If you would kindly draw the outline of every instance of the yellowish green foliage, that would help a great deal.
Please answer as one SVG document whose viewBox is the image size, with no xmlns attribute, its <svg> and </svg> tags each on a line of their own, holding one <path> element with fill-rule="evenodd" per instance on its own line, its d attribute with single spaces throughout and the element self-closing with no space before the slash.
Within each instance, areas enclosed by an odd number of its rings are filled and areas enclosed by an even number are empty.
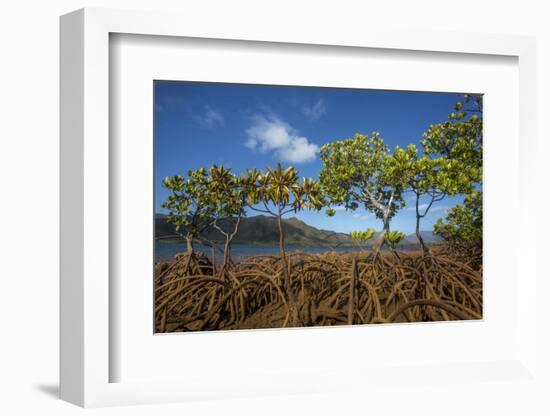
<svg viewBox="0 0 550 416">
<path fill-rule="evenodd" d="M 355 244 L 362 248 L 367 242 L 373 238 L 375 234 L 375 230 L 371 228 L 366 229 L 368 230 L 360 231 L 354 231 L 350 232 L 350 237 Z"/>
<path fill-rule="evenodd" d="M 252 209 L 270 214 L 275 216 L 284 215 L 291 212 L 296 212 L 306 209 L 319 211 L 324 205 L 324 197 L 322 189 L 319 182 L 309 178 L 303 178 L 300 183 L 299 178 L 298 171 L 292 166 L 284 168 L 278 163 L 276 168 L 268 167 L 265 173 L 257 169 L 248 170 L 246 175 L 243 174 L 241 179 L 245 185 L 247 196 L 247 203 Z M 263 206 L 258 209 L 258 205 Z"/>
<path fill-rule="evenodd" d="M 395 231 L 390 231 L 385 234 L 386 241 L 391 248 L 395 249 L 398 244 L 404 239 L 406 235 L 402 232 L 393 230 Z"/>
<path fill-rule="evenodd" d="M 479 95 L 466 95 L 463 100 L 458 102 L 455 107 L 455 112 L 451 113 L 445 122 L 432 126 L 424 133 L 424 137 L 421 142 L 427 154 L 434 156 L 442 156 L 449 160 L 456 161 L 462 173 L 458 174 L 459 183 L 469 182 L 469 187 L 460 188 L 459 192 L 465 194 L 464 203 L 448 210 L 446 220 L 438 220 L 434 228 L 434 233 L 442 237 L 449 243 L 456 245 L 482 247 L 482 203 L 483 149 L 483 97 Z"/>
<path fill-rule="evenodd" d="M 189 170 L 186 179 L 182 176 L 178 175 L 171 177 L 166 177 L 163 181 L 163 186 L 167 189 L 171 190 L 171 193 L 161 207 L 168 210 L 167 221 L 175 225 L 176 231 L 180 231 L 185 226 L 188 236 L 195 237 L 199 234 L 204 223 L 211 218 L 212 212 L 211 206 L 209 203 L 209 181 L 206 169 L 201 168 L 196 170 Z"/>
<path fill-rule="evenodd" d="M 384 232 L 389 230 L 389 223 L 398 210 L 406 205 L 402 195 L 405 185 L 405 165 L 398 163 L 393 159 L 388 147 L 377 132 L 373 132 L 370 137 L 363 134 L 357 134 L 352 138 L 336 141 L 322 146 L 320 150 L 320 157 L 323 164 L 320 174 L 320 182 L 327 197 L 328 205 L 343 206 L 348 210 L 355 210 L 361 206 L 374 213 L 376 217 L 382 220 Z M 336 212 L 332 208 L 326 211 L 330 217 Z"/>
</svg>

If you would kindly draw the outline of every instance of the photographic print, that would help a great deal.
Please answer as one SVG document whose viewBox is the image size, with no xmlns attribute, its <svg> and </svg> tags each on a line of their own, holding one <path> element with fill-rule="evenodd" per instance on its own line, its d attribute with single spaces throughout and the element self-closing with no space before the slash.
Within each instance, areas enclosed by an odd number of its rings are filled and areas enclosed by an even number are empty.
<svg viewBox="0 0 550 416">
<path fill-rule="evenodd" d="M 155 333 L 425 322 L 482 319 L 482 229 L 483 95 L 470 93 L 443 93 L 336 88 L 169 81 L 154 81 L 154 159 L 155 225 L 154 309 Z"/>
</svg>

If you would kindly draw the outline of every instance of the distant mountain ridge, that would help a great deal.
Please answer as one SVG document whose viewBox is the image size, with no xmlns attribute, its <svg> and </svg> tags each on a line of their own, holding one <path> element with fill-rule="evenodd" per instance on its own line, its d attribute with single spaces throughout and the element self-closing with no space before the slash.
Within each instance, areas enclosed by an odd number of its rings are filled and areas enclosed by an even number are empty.
<svg viewBox="0 0 550 416">
<path fill-rule="evenodd" d="M 291 245 L 336 247 L 334 246 L 350 246 L 354 245 L 348 234 L 318 229 L 294 217 L 283 219 L 283 228 L 285 232 L 285 243 Z M 239 230 L 233 241 L 236 244 L 258 244 L 267 245 L 278 244 L 279 236 L 277 218 L 269 216 L 260 215 L 249 217 L 242 217 Z M 164 214 L 155 214 L 155 235 L 157 239 L 168 241 L 179 239 L 173 225 L 168 223 Z M 205 239 L 213 241 L 223 241 L 224 237 L 219 231 L 211 227 L 203 233 Z M 414 233 L 405 237 L 400 246 L 410 248 L 419 246 L 418 239 Z M 428 245 L 441 240 L 438 236 L 433 235 L 432 231 L 421 231 L 422 238 Z M 372 243 L 380 233 L 376 233 L 375 237 L 370 242 Z M 222 229 L 225 223 L 220 222 Z"/>
</svg>

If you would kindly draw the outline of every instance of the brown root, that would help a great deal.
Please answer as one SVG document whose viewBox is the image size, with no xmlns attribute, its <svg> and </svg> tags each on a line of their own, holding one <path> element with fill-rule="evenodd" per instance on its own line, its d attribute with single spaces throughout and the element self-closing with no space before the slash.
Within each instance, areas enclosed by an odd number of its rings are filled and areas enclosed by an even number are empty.
<svg viewBox="0 0 550 416">
<path fill-rule="evenodd" d="M 289 253 L 287 260 L 291 284 L 289 289 L 284 284 L 282 263 L 277 256 L 262 256 L 250 257 L 229 266 L 222 276 L 214 273 L 214 269 L 206 257 L 199 253 L 194 259 L 179 255 L 172 264 L 157 264 L 155 268 L 155 328 L 157 332 L 167 332 L 287 327 L 291 321 L 291 314 L 298 314 L 297 322 L 302 326 L 334 325 L 481 319 L 483 301 L 481 259 L 466 258 L 462 252 L 458 253 L 444 247 L 424 252 L 381 252 L 376 255 L 361 253 L 341 253 L 329 252 L 321 254 Z M 292 290 L 296 310 L 291 310 L 287 290 Z"/>
</svg>

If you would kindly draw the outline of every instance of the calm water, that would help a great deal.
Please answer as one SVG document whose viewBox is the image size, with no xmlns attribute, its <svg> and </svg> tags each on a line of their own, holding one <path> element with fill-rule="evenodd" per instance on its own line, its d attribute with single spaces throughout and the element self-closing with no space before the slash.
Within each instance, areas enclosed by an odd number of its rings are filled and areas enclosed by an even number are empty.
<svg viewBox="0 0 550 416">
<path fill-rule="evenodd" d="M 278 254 L 278 246 L 274 245 L 256 245 L 234 244 L 232 247 L 232 257 L 237 260 L 244 257 L 262 255 L 271 255 Z M 156 261 L 172 261 L 176 254 L 187 251 L 185 243 L 169 243 L 160 241 L 156 243 Z M 313 253 L 322 253 L 330 250 L 330 247 L 308 247 L 302 246 L 286 245 L 286 252 L 299 251 Z M 202 252 L 211 258 L 211 248 L 196 244 L 194 250 Z M 358 251 L 358 249 L 353 247 L 337 247 L 336 252 L 345 252 Z M 224 255 L 218 249 L 216 252 L 216 260 L 220 261 Z M 218 247 L 223 250 L 223 245 Z"/>
</svg>

